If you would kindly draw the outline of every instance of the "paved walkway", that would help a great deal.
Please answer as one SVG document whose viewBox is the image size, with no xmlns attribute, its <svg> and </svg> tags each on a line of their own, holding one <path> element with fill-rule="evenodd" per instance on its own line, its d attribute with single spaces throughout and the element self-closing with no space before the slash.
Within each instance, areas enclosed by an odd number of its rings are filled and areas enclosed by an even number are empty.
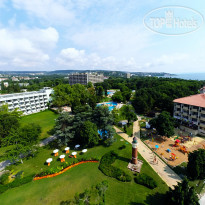
<svg viewBox="0 0 205 205">
<path fill-rule="evenodd" d="M 173 188 L 173 185 L 177 185 L 177 182 L 181 181 L 181 179 L 172 169 L 168 167 L 166 163 L 165 163 L 153 152 L 138 138 L 138 151 L 141 155 L 150 165 L 154 170 L 168 186 Z M 116 127 L 114 127 L 117 133 L 127 141 L 131 144 L 133 139 Z M 137 122 L 136 120 L 133 125 L 133 133 L 139 133 L 140 129 L 138 120 Z M 157 158 L 155 159 L 159 162 L 157 163 L 153 163 L 154 159 L 155 156 Z"/>
</svg>

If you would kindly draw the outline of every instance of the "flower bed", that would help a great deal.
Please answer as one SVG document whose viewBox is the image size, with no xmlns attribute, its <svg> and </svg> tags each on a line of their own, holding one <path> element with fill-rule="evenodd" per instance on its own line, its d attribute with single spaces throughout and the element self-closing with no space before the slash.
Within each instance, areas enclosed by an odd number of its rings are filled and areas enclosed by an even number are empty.
<svg viewBox="0 0 205 205">
<path fill-rule="evenodd" d="M 44 176 L 39 176 L 41 177 L 36 176 L 33 180 L 40 180 L 41 179 L 54 177 L 59 175 L 65 172 L 73 167 L 74 167 L 81 164 L 86 163 L 92 162 L 93 163 L 97 163 L 100 161 L 94 160 L 85 160 L 87 161 L 82 161 L 69 166 L 63 169 L 59 172 L 57 173 L 51 174 Z"/>
</svg>

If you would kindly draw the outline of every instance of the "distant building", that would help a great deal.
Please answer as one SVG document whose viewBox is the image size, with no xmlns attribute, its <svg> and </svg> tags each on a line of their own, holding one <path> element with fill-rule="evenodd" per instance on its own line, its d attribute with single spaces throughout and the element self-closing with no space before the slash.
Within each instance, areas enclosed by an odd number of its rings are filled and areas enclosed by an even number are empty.
<svg viewBox="0 0 205 205">
<path fill-rule="evenodd" d="M 48 103 L 51 99 L 50 98 L 50 94 L 52 93 L 53 89 L 45 87 L 39 91 L 28 92 L 18 93 L 12 94 L 0 95 L 0 106 L 4 104 L 8 104 L 9 111 L 11 111 L 17 108 L 22 111 L 25 115 L 42 111 L 43 110 L 48 109 Z"/>
<path fill-rule="evenodd" d="M 25 87 L 29 86 L 29 83 L 19 83 L 20 88 L 21 87 Z"/>
<path fill-rule="evenodd" d="M 104 76 L 102 74 L 92 73 L 73 73 L 75 74 L 70 74 L 69 77 L 69 84 L 72 85 L 79 83 L 80 84 L 86 85 L 89 83 L 87 82 L 92 82 L 94 84 L 99 82 L 103 82 L 104 80 Z"/>
<path fill-rule="evenodd" d="M 9 79 L 7 78 L 0 78 L 0 82 L 7 80 Z"/>
<path fill-rule="evenodd" d="M 205 87 L 204 87 L 199 91 L 202 93 L 194 95 L 177 99 L 174 100 L 174 115 L 173 113 L 174 118 L 175 118 L 181 121 L 184 121 L 190 124 L 190 125 L 194 125 L 197 129 L 197 132 L 200 134 L 205 135 Z"/>
<path fill-rule="evenodd" d="M 129 74 L 128 72 L 126 75 L 127 78 L 130 78 L 131 76 L 130 72 Z"/>
<path fill-rule="evenodd" d="M 15 77 L 10 78 L 13 80 L 11 81 L 18 82 L 19 80 L 19 79 Z"/>
<path fill-rule="evenodd" d="M 5 82 L 3 83 L 4 87 L 8 87 L 9 85 L 9 83 L 7 82 Z"/>
</svg>

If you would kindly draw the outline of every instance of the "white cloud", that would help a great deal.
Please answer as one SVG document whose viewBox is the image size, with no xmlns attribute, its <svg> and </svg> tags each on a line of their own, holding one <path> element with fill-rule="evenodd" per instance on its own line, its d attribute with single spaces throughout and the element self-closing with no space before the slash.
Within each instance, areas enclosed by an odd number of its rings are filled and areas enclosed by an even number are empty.
<svg viewBox="0 0 205 205">
<path fill-rule="evenodd" d="M 16 9 L 25 10 L 29 15 L 33 15 L 45 21 L 51 23 L 64 24 L 70 24 L 74 20 L 75 16 L 71 9 L 70 10 L 71 5 L 69 0 L 21 0 L 12 0 L 13 4 Z"/>
<path fill-rule="evenodd" d="M 5 64 L 16 67 L 18 66 L 21 67 L 25 67 L 40 66 L 47 62 L 50 59 L 48 54 L 50 49 L 54 47 L 58 40 L 58 35 L 57 31 L 53 28 L 41 29 L 33 29 L 23 28 L 25 29 L 14 30 L 4 29 L 0 29 L 0 61 L 3 66 Z"/>
<path fill-rule="evenodd" d="M 60 66 L 69 69 L 87 69 L 91 70 L 96 69 L 120 70 L 135 69 L 138 67 L 136 64 L 135 60 L 133 58 L 125 59 L 127 58 L 121 59 L 119 60 L 112 56 L 105 57 L 101 57 L 95 53 L 87 54 L 86 54 L 85 50 L 78 50 L 74 48 L 72 48 L 62 49 L 59 55 L 56 59 L 56 63 Z"/>
</svg>

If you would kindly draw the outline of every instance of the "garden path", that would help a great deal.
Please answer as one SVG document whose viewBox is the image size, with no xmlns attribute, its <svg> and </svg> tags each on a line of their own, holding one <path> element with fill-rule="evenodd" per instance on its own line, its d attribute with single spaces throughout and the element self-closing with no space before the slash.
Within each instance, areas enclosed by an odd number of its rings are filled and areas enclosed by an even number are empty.
<svg viewBox="0 0 205 205">
<path fill-rule="evenodd" d="M 139 136 L 138 135 L 138 151 L 141 155 L 150 165 L 153 169 L 161 178 L 168 186 L 173 188 L 174 185 L 176 185 L 178 184 L 176 183 L 181 181 L 181 178 L 164 162 L 152 151 L 140 140 Z M 132 143 L 133 138 L 132 137 L 128 137 L 128 135 L 116 127 L 114 127 L 117 133 L 118 134 L 123 138 L 130 143 Z M 136 120 L 133 124 L 133 133 L 139 133 L 140 131 L 139 122 L 137 121 Z M 154 163 L 154 158 L 156 157 L 156 158 L 157 163 Z"/>
</svg>

